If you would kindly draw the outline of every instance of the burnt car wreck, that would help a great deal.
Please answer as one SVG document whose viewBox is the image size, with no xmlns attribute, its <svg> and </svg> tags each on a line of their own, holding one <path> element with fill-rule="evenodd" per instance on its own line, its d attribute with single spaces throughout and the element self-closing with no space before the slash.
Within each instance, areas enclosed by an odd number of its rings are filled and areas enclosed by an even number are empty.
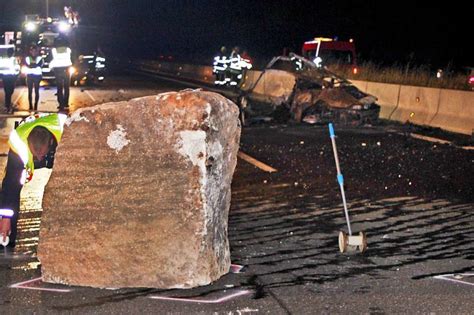
<svg viewBox="0 0 474 315">
<path fill-rule="evenodd" d="M 380 110 L 380 106 L 376 104 L 377 98 L 362 92 L 349 81 L 323 68 L 319 68 L 312 62 L 298 55 L 290 54 L 290 56 L 276 56 L 257 77 L 252 80 L 253 84 L 247 87 L 243 85 L 237 102 L 241 108 L 241 118 L 244 123 L 263 121 L 288 121 L 303 122 L 313 124 L 322 124 L 330 122 L 336 122 L 340 124 L 354 125 L 373 124 L 377 122 Z"/>
</svg>

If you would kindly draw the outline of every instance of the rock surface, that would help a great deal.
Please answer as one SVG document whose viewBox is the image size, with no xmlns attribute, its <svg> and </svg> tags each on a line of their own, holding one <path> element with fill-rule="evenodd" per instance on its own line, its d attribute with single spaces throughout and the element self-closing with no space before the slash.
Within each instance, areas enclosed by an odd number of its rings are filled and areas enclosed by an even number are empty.
<svg viewBox="0 0 474 315">
<path fill-rule="evenodd" d="M 240 126 L 237 106 L 222 96 L 209 92 L 185 90 L 136 99 L 126 102 L 105 104 L 75 111 L 66 123 L 63 137 L 58 147 L 52 175 L 45 189 L 38 255 L 41 264 L 43 280 L 47 282 L 96 287 L 131 287 L 186 288 L 209 284 L 228 272 L 230 267 L 230 255 L 227 234 L 227 224 L 231 195 L 230 187 L 235 166 L 240 137 Z"/>
</svg>

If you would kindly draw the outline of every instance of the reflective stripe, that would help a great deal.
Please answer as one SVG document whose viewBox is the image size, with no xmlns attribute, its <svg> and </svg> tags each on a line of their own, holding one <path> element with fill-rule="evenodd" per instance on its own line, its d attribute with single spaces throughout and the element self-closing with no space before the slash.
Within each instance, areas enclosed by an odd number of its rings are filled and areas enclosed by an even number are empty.
<svg viewBox="0 0 474 315">
<path fill-rule="evenodd" d="M 62 136 L 63 126 L 68 116 L 64 114 L 54 114 L 44 113 L 42 114 L 35 114 L 24 119 L 19 125 L 19 126 L 10 133 L 9 142 L 10 147 L 21 159 L 24 164 L 25 171 L 22 175 L 21 184 L 28 182 L 32 178 L 34 170 L 34 163 L 33 156 L 28 147 L 28 137 L 30 133 L 35 127 L 40 126 L 46 128 L 55 138 L 58 143 L 59 143 Z"/>
<path fill-rule="evenodd" d="M 20 184 L 23 185 L 28 181 L 31 180 L 32 176 L 33 176 L 31 172 L 32 171 L 28 172 L 25 168 L 22 172 L 20 179 Z"/>
<path fill-rule="evenodd" d="M 38 64 L 42 61 L 42 57 L 40 56 L 35 57 L 34 62 L 37 65 L 33 67 L 29 67 L 32 63 L 33 58 L 30 56 L 25 59 L 27 66 L 26 69 L 26 74 L 35 75 L 41 75 L 42 73 L 42 67 Z"/>
<path fill-rule="evenodd" d="M 15 75 L 19 74 L 20 70 L 20 67 L 15 57 L 11 57 L 9 58 L 0 58 L 0 74 L 5 75 Z"/>
<path fill-rule="evenodd" d="M 62 134 L 64 129 L 64 125 L 67 119 L 67 115 L 63 114 L 58 114 L 59 124 L 60 129 L 60 133 Z M 58 141 L 59 143 L 59 138 Z"/>
<path fill-rule="evenodd" d="M 217 70 L 224 70 L 228 68 L 226 67 L 224 67 L 214 66 L 214 69 Z"/>
<path fill-rule="evenodd" d="M 40 67 L 37 67 L 33 68 L 26 68 L 25 72 L 27 76 L 28 75 L 35 75 L 39 76 L 42 75 L 42 68 Z"/>
<path fill-rule="evenodd" d="M 25 166 L 27 165 L 29 158 L 28 147 L 26 143 L 24 143 L 18 134 L 15 128 L 10 134 L 9 139 L 10 145 L 17 155 L 18 154 Z"/>
<path fill-rule="evenodd" d="M 14 211 L 10 209 L 0 209 L 0 216 L 5 217 L 9 217 L 9 218 L 13 217 L 14 213 Z"/>
<path fill-rule="evenodd" d="M 50 68 L 68 67 L 72 65 L 71 58 L 71 52 L 70 48 L 66 48 L 66 52 L 59 53 L 56 48 L 53 48 L 52 51 L 53 59 L 50 64 Z"/>
</svg>

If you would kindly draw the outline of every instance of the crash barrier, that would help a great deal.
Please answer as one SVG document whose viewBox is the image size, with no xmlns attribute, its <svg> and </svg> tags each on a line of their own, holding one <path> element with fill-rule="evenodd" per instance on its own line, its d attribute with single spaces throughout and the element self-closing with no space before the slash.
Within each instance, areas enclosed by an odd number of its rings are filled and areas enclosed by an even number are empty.
<svg viewBox="0 0 474 315">
<path fill-rule="evenodd" d="M 355 80 L 350 81 L 363 92 L 376 96 L 381 107 L 380 117 L 384 119 L 436 127 L 449 131 L 465 134 L 472 135 L 474 130 L 474 92 L 411 86 Z M 290 77 L 281 73 L 282 71 L 273 71 L 262 75 L 260 71 L 247 71 L 243 90 L 253 89 L 253 93 L 266 96 L 274 99 L 281 99 L 288 94 L 294 84 Z M 202 66 L 182 64 L 164 61 L 141 61 L 136 63 L 136 68 L 146 71 L 150 71 L 179 77 L 204 83 L 213 84 L 214 78 L 211 66 Z"/>
<path fill-rule="evenodd" d="M 210 84 L 214 84 L 214 76 L 212 71 L 212 67 L 208 66 L 200 66 L 188 64 L 181 64 L 172 62 L 162 61 L 151 61 L 141 60 L 133 63 L 133 68 L 147 72 L 159 73 L 176 77 L 180 77 L 186 79 L 197 81 Z"/>
<path fill-rule="evenodd" d="M 354 85 L 364 92 L 376 96 L 381 107 L 380 117 L 386 119 L 402 122 L 441 128 L 450 131 L 463 134 L 472 135 L 474 130 L 474 93 L 470 91 L 466 91 L 421 87 L 391 84 L 354 80 L 350 80 Z"/>
<path fill-rule="evenodd" d="M 262 71 L 255 71 L 251 70 L 246 72 L 244 84 L 240 87 L 244 90 L 252 89 L 253 93 L 261 96 L 277 104 L 288 98 L 292 91 L 295 83 L 295 77 L 287 72 L 278 70 L 267 71 L 262 75 Z M 214 77 L 211 66 L 199 66 L 187 64 L 182 64 L 165 61 L 148 61 L 138 61 L 134 63 L 135 68 L 148 72 L 156 72 L 167 75 L 214 85 Z"/>
</svg>

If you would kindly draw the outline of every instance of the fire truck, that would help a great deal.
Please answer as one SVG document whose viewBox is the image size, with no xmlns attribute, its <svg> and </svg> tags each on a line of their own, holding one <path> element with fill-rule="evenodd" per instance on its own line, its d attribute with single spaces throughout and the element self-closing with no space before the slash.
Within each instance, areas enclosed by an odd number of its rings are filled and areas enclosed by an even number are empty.
<svg viewBox="0 0 474 315">
<path fill-rule="evenodd" d="M 346 41 L 324 37 L 317 37 L 312 40 L 304 42 L 302 49 L 302 55 L 306 58 L 313 61 L 318 67 L 332 67 L 330 66 L 345 68 L 350 68 L 353 74 L 357 74 L 358 70 L 357 66 L 355 45 L 353 39 Z"/>
</svg>

